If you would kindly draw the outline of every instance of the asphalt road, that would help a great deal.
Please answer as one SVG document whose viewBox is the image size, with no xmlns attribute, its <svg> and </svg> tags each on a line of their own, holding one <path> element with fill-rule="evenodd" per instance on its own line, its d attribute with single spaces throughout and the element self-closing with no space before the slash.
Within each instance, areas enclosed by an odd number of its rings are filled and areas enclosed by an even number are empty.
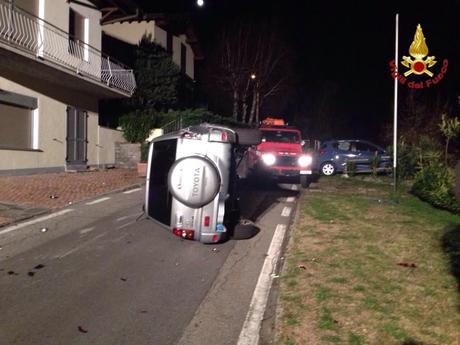
<svg viewBox="0 0 460 345">
<path fill-rule="evenodd" d="M 141 218 L 142 190 L 115 194 L 77 205 L 71 205 L 52 218 L 15 228 L 0 229 L 0 344 L 137 344 L 236 344 L 274 229 L 279 222 L 289 223 L 291 213 L 286 215 L 286 202 L 291 204 L 296 193 L 291 190 L 246 188 L 242 200 L 242 213 L 256 221 L 262 230 L 253 239 L 242 241 L 229 241 L 216 245 L 208 245 L 179 239 L 163 229 L 157 227 L 149 220 Z"/>
</svg>

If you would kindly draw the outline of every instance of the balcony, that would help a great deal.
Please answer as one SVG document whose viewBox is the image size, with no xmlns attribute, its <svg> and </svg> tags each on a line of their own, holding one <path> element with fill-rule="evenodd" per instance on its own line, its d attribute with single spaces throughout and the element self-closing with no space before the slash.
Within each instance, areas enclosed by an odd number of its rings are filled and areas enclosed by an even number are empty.
<svg viewBox="0 0 460 345">
<path fill-rule="evenodd" d="M 5 0 L 0 0 L 0 57 L 2 61 L 0 68 L 1 75 L 13 80 L 27 84 L 36 85 L 42 82 L 83 92 L 88 95 L 95 95 L 100 98 L 121 97 L 128 97 L 132 95 L 136 87 L 135 77 L 133 71 L 95 48 L 76 39 L 64 31 Z"/>
</svg>

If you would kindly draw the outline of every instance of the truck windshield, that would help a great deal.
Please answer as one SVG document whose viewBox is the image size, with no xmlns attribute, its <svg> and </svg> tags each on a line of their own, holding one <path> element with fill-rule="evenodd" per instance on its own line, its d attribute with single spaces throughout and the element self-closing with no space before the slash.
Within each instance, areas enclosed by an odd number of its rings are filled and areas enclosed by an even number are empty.
<svg viewBox="0 0 460 345">
<path fill-rule="evenodd" d="M 276 130 L 270 131 L 263 131 L 262 129 L 262 141 L 271 142 L 295 143 L 300 143 L 300 137 L 298 133 L 291 131 L 284 131 L 280 130 L 274 131 Z"/>
</svg>

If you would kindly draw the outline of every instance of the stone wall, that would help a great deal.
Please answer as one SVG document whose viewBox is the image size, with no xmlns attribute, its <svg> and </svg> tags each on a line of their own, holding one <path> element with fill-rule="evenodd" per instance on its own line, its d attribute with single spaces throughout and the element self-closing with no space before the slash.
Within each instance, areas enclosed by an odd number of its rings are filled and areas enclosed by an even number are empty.
<svg viewBox="0 0 460 345">
<path fill-rule="evenodd" d="M 115 145 L 115 166 L 119 168 L 136 168 L 138 162 L 140 162 L 140 143 L 124 143 L 116 142 Z"/>
<path fill-rule="evenodd" d="M 123 137 L 123 132 L 119 130 L 116 130 L 99 126 L 99 131 L 98 135 L 99 141 L 97 147 L 97 166 L 101 167 L 108 166 L 114 166 L 116 163 L 115 153 L 116 149 L 116 143 L 126 143 Z"/>
</svg>

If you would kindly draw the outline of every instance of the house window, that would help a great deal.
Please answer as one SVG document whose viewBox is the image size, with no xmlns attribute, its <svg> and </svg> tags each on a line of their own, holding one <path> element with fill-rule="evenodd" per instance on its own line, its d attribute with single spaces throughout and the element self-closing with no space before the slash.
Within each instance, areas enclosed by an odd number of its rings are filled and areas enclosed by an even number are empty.
<svg viewBox="0 0 460 345">
<path fill-rule="evenodd" d="M 86 61 L 89 61 L 89 19 L 83 16 L 71 8 L 69 12 L 69 50 L 71 54 L 77 57 Z"/>
<path fill-rule="evenodd" d="M 187 54 L 187 50 L 186 46 L 182 43 L 181 44 L 181 62 L 180 64 L 181 72 L 185 74 L 186 72 L 186 66 Z"/>
<path fill-rule="evenodd" d="M 173 52 L 173 35 L 169 32 L 167 32 L 167 36 L 166 47 L 167 53 L 172 54 Z"/>
<path fill-rule="evenodd" d="M 40 16 L 39 13 L 39 0 L 14 0 L 13 2 L 15 6 L 16 6 L 34 15 L 35 16 Z"/>
<path fill-rule="evenodd" d="M 34 149 L 38 149 L 38 117 L 37 100 L 34 98 L 0 90 L 0 148 L 17 149 L 23 149 L 27 150 Z"/>
</svg>

